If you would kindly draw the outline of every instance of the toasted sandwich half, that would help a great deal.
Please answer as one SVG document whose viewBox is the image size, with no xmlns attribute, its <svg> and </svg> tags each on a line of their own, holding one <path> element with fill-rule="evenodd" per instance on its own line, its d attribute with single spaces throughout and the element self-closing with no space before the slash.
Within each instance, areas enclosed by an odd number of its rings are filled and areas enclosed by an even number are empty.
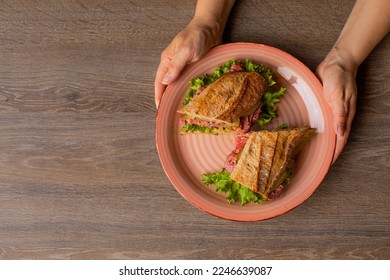
<svg viewBox="0 0 390 280">
<path fill-rule="evenodd" d="M 275 131 L 261 131 L 251 132 L 242 150 L 235 153 L 237 157 L 236 163 L 230 167 L 231 171 L 230 178 L 236 182 L 246 187 L 259 194 L 266 199 L 272 199 L 276 197 L 275 192 L 278 193 L 278 188 L 282 187 L 284 181 L 292 175 L 294 167 L 294 160 L 296 155 L 307 142 L 310 141 L 315 133 L 315 129 L 305 127 L 303 128 L 288 129 Z"/>
<path fill-rule="evenodd" d="M 262 75 L 256 72 L 231 72 L 225 74 L 194 97 L 178 111 L 181 115 L 181 121 L 184 128 L 186 124 L 194 124 L 200 127 L 206 127 L 208 133 L 215 134 L 239 130 L 249 131 L 250 123 L 248 125 L 248 119 L 253 121 L 256 117 L 246 118 L 254 115 L 259 116 L 261 111 L 262 97 L 268 88 L 268 83 Z M 188 133 L 197 131 L 188 131 L 182 128 L 181 133 Z M 244 117 L 247 121 L 246 123 L 242 122 Z"/>
</svg>

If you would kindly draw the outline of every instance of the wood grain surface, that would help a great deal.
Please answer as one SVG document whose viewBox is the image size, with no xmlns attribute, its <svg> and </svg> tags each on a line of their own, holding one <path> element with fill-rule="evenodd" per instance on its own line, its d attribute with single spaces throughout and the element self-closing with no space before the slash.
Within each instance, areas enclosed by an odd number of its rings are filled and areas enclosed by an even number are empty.
<svg viewBox="0 0 390 280">
<path fill-rule="evenodd" d="M 36 1 L 6 0 L 0 3 L 0 259 L 390 259 L 390 82 L 390 37 L 386 37 L 360 67 L 357 79 L 359 94 L 357 112 L 348 144 L 316 192 L 303 204 L 289 213 L 267 221 L 248 223 L 225 221 L 202 212 L 183 199 L 170 183 L 161 167 L 155 145 L 154 79 L 161 52 L 178 32 L 187 24 L 194 12 L 195 1 L 161 0 L 144 1 L 40 0 Z M 247 1 L 237 1 L 228 21 L 223 43 L 243 41 L 263 43 L 280 48 L 294 55 L 314 71 L 336 39 L 354 3 L 350 0 Z"/>
</svg>

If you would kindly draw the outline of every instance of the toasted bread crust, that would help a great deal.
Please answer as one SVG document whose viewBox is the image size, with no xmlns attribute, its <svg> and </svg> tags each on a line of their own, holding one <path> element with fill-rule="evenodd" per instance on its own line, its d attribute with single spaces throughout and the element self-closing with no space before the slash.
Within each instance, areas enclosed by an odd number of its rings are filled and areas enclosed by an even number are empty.
<svg viewBox="0 0 390 280">
<path fill-rule="evenodd" d="M 198 95 L 194 96 L 191 101 L 180 110 L 180 113 L 186 114 L 190 118 L 197 118 L 210 120 L 214 119 L 218 121 L 229 123 L 233 123 L 250 110 L 256 103 L 259 107 L 261 104 L 261 99 L 268 86 L 267 82 L 263 76 L 255 72 L 234 72 L 225 74 L 216 81 L 210 85 L 202 92 Z"/>
<path fill-rule="evenodd" d="M 263 147 L 262 148 L 262 152 L 260 156 L 261 167 L 258 171 L 259 175 L 258 176 L 258 183 L 256 192 L 257 192 L 265 196 L 267 195 L 268 183 L 271 168 L 273 165 L 275 150 L 278 139 L 279 133 L 265 131 L 262 134 L 263 141 L 262 143 Z"/>
<path fill-rule="evenodd" d="M 278 187 L 277 183 L 291 161 L 305 142 L 311 139 L 315 132 L 315 129 L 305 127 L 295 129 L 275 131 L 262 131 L 252 132 L 243 150 L 235 168 L 231 173 L 230 177 L 235 181 L 262 195 L 264 198 L 268 198 L 269 194 L 273 192 Z"/>
<path fill-rule="evenodd" d="M 252 133 L 248 139 L 242 151 L 241 156 L 236 165 L 234 169 L 231 173 L 230 178 L 252 190 L 256 190 L 258 183 L 258 177 L 259 173 L 257 172 L 259 168 L 260 164 L 259 160 L 261 152 L 262 145 L 258 143 L 260 139 L 256 133 Z"/>
</svg>

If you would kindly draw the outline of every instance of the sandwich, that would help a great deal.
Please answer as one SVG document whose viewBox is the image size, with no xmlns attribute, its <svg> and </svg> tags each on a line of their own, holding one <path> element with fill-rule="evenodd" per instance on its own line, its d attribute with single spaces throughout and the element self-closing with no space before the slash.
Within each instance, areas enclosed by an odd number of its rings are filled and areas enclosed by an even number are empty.
<svg viewBox="0 0 390 280">
<path fill-rule="evenodd" d="M 267 82 L 263 76 L 255 72 L 232 72 L 224 75 L 217 80 L 196 96 L 178 112 L 182 113 L 182 118 L 186 119 L 188 123 L 214 128 L 215 132 L 231 131 L 236 130 L 241 126 L 240 118 L 249 116 L 256 112 L 256 115 L 259 115 L 262 101 L 262 97 L 268 86 Z"/>
<path fill-rule="evenodd" d="M 272 118 L 276 117 L 276 111 L 275 104 L 279 101 L 279 97 L 284 94 L 285 89 L 277 85 L 272 76 L 271 71 L 264 66 L 255 64 L 248 60 L 244 63 L 234 60 L 226 63 L 215 70 L 213 75 L 206 74 L 191 81 L 191 86 L 183 103 L 182 108 L 177 112 L 180 113 L 181 134 L 194 133 L 203 133 L 216 134 L 227 132 L 245 132 L 249 131 L 252 125 L 258 123 L 261 125 L 268 123 Z"/>
<path fill-rule="evenodd" d="M 234 202 L 240 198 L 242 205 L 251 201 L 258 203 L 261 201 L 273 200 L 278 198 L 283 190 L 289 183 L 294 172 L 295 158 L 304 145 L 310 141 L 315 133 L 315 129 L 307 127 L 302 128 L 286 129 L 280 129 L 273 131 L 269 131 L 263 130 L 250 132 L 243 135 L 237 135 L 236 140 L 236 147 L 231 154 L 227 156 L 225 168 L 221 172 L 203 175 L 202 180 L 207 186 L 212 184 L 217 186 L 217 191 L 229 193 L 228 202 Z"/>
</svg>

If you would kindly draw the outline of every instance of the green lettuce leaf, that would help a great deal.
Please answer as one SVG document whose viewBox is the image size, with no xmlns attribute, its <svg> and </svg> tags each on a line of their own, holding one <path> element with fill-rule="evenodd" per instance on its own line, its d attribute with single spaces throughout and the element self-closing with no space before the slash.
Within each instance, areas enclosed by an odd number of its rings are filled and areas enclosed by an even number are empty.
<svg viewBox="0 0 390 280">
<path fill-rule="evenodd" d="M 194 133 L 199 132 L 209 134 L 217 135 L 219 131 L 219 129 L 217 128 L 200 126 L 195 124 L 190 124 L 186 123 L 188 124 L 183 125 L 180 131 L 180 133 L 186 134 L 189 133 Z"/>
<path fill-rule="evenodd" d="M 259 204 L 263 201 L 267 201 L 259 194 L 254 192 L 248 188 L 236 182 L 230 178 L 230 173 L 223 169 L 222 171 L 214 173 L 207 174 L 203 174 L 202 179 L 203 183 L 207 186 L 211 185 L 215 185 L 216 191 L 221 193 L 228 194 L 226 200 L 230 203 L 234 203 L 239 200 L 241 202 L 241 206 L 251 202 Z"/>
<path fill-rule="evenodd" d="M 258 124 L 261 126 L 268 124 L 271 120 L 277 117 L 277 111 L 276 104 L 280 102 L 280 97 L 285 94 L 286 88 L 282 87 L 277 91 L 276 92 L 272 92 L 268 90 L 263 96 L 263 101 L 262 110 L 259 117 Z"/>
</svg>

